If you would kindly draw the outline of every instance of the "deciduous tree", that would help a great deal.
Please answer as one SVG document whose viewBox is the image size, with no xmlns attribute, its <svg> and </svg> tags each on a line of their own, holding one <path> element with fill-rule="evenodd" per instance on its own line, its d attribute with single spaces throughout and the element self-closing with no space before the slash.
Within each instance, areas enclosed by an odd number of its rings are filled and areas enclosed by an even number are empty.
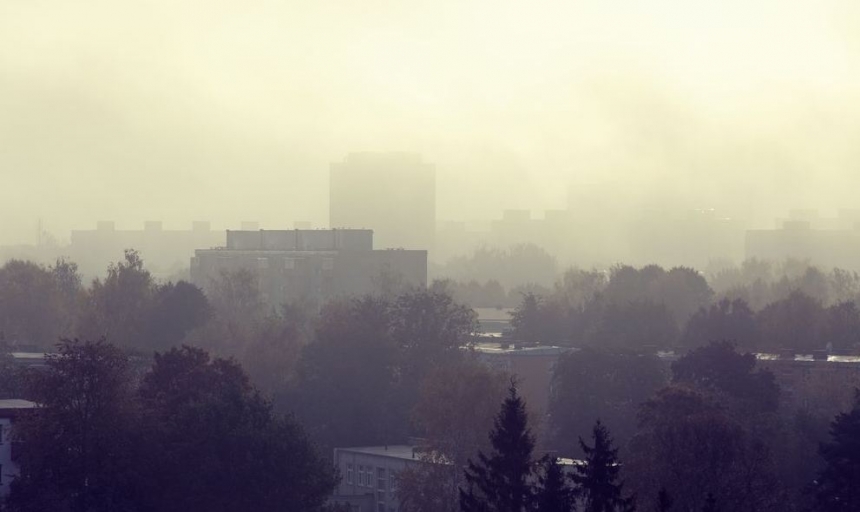
<svg viewBox="0 0 860 512">
<path fill-rule="evenodd" d="M 820 453 L 827 464 L 814 485 L 817 509 L 822 512 L 843 512 L 860 510 L 860 439 L 860 390 L 856 390 L 854 407 L 848 412 L 839 414 L 832 423 L 830 431 L 831 441 L 820 446 Z"/>
</svg>

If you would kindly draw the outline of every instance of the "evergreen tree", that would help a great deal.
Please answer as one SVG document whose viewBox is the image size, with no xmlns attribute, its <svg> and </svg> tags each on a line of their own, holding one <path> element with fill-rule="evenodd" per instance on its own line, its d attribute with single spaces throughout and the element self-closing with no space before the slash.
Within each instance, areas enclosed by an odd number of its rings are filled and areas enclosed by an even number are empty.
<svg viewBox="0 0 860 512">
<path fill-rule="evenodd" d="M 493 453 L 488 456 L 479 451 L 477 461 L 469 461 L 465 474 L 466 490 L 460 490 L 460 504 L 462 512 L 524 512 L 532 503 L 532 490 L 528 481 L 531 471 L 534 439 L 527 425 L 527 416 L 523 400 L 519 397 L 513 382 L 508 396 L 503 403 L 490 434 L 490 439 Z"/>
<path fill-rule="evenodd" d="M 658 492 L 657 507 L 657 512 L 668 512 L 672 509 L 673 501 L 665 487 L 661 487 L 660 491 Z"/>
<path fill-rule="evenodd" d="M 709 492 L 707 495 L 704 506 L 702 510 L 704 512 L 719 512 L 719 510 L 716 503 L 716 499 L 713 494 Z"/>
<path fill-rule="evenodd" d="M 634 510 L 634 499 L 622 497 L 623 482 L 618 481 L 620 468 L 617 458 L 617 448 L 613 448 L 611 438 L 607 428 L 598 420 L 593 429 L 592 437 L 594 442 L 593 446 L 589 446 L 580 437 L 580 445 L 586 456 L 585 463 L 576 467 L 576 472 L 572 477 L 578 487 L 577 491 L 585 503 L 585 512 L 626 512 Z"/>
<path fill-rule="evenodd" d="M 850 412 L 839 414 L 831 424 L 831 432 L 832 442 L 820 446 L 820 452 L 826 464 L 818 479 L 816 493 L 817 509 L 823 512 L 860 511 L 860 390 L 856 390 L 854 406 Z"/>
<path fill-rule="evenodd" d="M 575 510 L 575 491 L 567 485 L 566 476 L 556 457 L 547 454 L 540 461 L 541 472 L 538 477 L 538 483 L 534 491 L 536 512 L 570 512 Z"/>
</svg>

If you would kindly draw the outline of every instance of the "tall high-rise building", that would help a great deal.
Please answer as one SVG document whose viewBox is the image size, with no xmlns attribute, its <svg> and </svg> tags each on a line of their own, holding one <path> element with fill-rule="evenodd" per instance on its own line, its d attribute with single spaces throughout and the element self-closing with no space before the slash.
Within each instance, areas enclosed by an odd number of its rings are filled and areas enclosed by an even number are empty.
<svg viewBox="0 0 860 512">
<path fill-rule="evenodd" d="M 373 229 L 374 241 L 377 248 L 395 248 L 433 250 L 436 226 L 436 190 L 434 166 L 423 161 L 419 155 L 412 153 L 377 153 L 364 152 L 349 154 L 342 163 L 332 163 L 330 173 L 330 227 L 336 228 Z"/>
</svg>

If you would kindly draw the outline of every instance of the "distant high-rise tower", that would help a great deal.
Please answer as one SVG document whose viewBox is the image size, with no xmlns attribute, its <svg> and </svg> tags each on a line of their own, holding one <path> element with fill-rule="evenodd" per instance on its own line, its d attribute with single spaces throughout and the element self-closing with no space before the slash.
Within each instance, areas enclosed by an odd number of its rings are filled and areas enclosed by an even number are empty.
<svg viewBox="0 0 860 512">
<path fill-rule="evenodd" d="M 423 162 L 419 155 L 411 153 L 363 153 L 351 153 L 342 163 L 332 163 L 330 174 L 330 227 L 335 228 L 365 228 L 374 230 L 374 241 L 377 248 L 399 248 L 432 250 L 434 244 L 436 224 L 436 196 L 435 169 L 433 165 Z"/>
</svg>

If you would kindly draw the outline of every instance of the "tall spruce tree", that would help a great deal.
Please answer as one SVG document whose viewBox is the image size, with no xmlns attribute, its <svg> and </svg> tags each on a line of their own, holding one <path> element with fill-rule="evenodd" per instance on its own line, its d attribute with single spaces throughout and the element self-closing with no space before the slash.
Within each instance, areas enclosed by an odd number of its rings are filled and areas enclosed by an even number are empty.
<svg viewBox="0 0 860 512">
<path fill-rule="evenodd" d="M 657 512 L 669 512 L 672 508 L 673 504 L 673 500 L 669 494 L 665 487 L 661 487 L 660 491 L 658 492 L 657 505 Z"/>
<path fill-rule="evenodd" d="M 618 481 L 620 469 L 617 456 L 618 449 L 612 447 L 612 441 L 608 429 L 598 420 L 594 426 L 592 436 L 594 444 L 589 446 L 580 438 L 580 445 L 586 457 L 583 464 L 576 467 L 576 472 L 571 477 L 578 486 L 577 491 L 585 506 L 584 512 L 632 512 L 635 508 L 633 499 L 622 496 L 623 482 Z"/>
<path fill-rule="evenodd" d="M 504 401 L 490 433 L 492 452 L 489 456 L 479 451 L 477 461 L 470 461 L 465 471 L 466 489 L 460 491 L 460 507 L 463 512 L 524 512 L 531 506 L 533 499 L 532 489 L 529 480 L 532 467 L 532 453 L 534 446 L 534 439 L 528 427 L 524 402 L 518 395 L 514 382 L 509 389 L 509 395 Z"/>
<path fill-rule="evenodd" d="M 709 492 L 706 497 L 705 503 L 702 510 L 704 512 L 719 512 L 719 509 L 717 505 L 716 499 L 713 494 Z"/>
<path fill-rule="evenodd" d="M 555 456 L 547 455 L 540 460 L 540 471 L 534 493 L 535 511 L 540 512 L 571 512 L 575 510 L 576 499 L 575 490 L 568 486 L 566 474 Z"/>
<path fill-rule="evenodd" d="M 856 390 L 854 404 L 851 412 L 839 414 L 831 424 L 831 442 L 820 446 L 820 452 L 826 464 L 816 483 L 816 509 L 822 512 L 860 511 L 860 390 Z"/>
</svg>

